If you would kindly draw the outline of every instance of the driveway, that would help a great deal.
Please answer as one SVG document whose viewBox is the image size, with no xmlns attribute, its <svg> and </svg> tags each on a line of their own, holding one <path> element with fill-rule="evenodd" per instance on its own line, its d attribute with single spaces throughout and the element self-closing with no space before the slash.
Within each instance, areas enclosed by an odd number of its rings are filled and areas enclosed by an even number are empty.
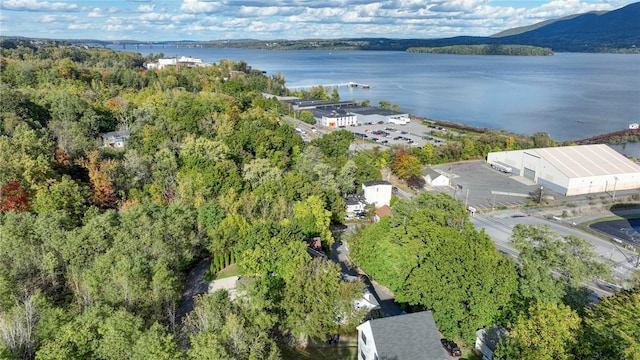
<svg viewBox="0 0 640 360">
<path fill-rule="evenodd" d="M 349 251 L 347 245 L 341 241 L 342 237 L 355 229 L 355 225 L 350 224 L 343 228 L 334 230 L 334 236 L 336 240 L 333 244 L 329 258 L 340 265 L 343 274 L 360 277 L 363 281 L 368 289 L 374 296 L 380 305 L 382 313 L 386 316 L 394 316 L 403 313 L 403 309 L 395 302 L 394 295 L 386 288 L 372 280 L 361 270 L 354 265 L 349 256 Z"/>
<path fill-rule="evenodd" d="M 189 272 L 183 291 L 180 304 L 176 312 L 176 324 L 181 325 L 184 318 L 194 307 L 194 297 L 201 294 L 208 292 L 209 287 L 209 283 L 204 280 L 204 276 L 210 267 L 211 259 L 209 258 L 203 260 Z"/>
</svg>

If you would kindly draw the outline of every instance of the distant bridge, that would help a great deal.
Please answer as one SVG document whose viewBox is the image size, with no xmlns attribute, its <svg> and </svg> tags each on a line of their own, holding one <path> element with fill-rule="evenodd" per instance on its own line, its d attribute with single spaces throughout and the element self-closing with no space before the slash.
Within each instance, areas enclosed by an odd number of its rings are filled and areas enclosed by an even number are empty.
<svg viewBox="0 0 640 360">
<path fill-rule="evenodd" d="M 627 129 L 623 130 L 599 135 L 575 141 L 576 144 L 581 145 L 591 144 L 606 143 L 612 138 L 619 137 L 627 137 L 631 135 L 640 134 L 640 129 Z"/>
</svg>

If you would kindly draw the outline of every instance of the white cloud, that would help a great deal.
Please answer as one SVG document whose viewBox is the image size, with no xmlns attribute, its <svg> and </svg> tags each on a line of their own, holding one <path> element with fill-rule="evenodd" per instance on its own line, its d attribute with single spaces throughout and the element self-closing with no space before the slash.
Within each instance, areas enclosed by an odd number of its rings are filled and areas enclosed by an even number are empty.
<svg viewBox="0 0 640 360">
<path fill-rule="evenodd" d="M 193 0 L 184 0 L 180 8 L 180 9 L 186 13 L 196 13 L 194 14 L 203 13 L 212 13 L 220 8 L 220 3 L 216 1 L 215 2 L 211 1 Z"/>
<path fill-rule="evenodd" d="M 30 0 L 5 0 L 0 2 L 0 8 L 8 10 L 23 11 L 75 11 L 79 9 L 78 5 L 72 3 L 58 2 L 53 2 Z"/>
<path fill-rule="evenodd" d="M 136 11 L 139 12 L 153 12 L 155 8 L 155 4 L 151 4 L 153 5 L 141 5 L 137 7 Z"/>
<path fill-rule="evenodd" d="M 160 21 L 171 20 L 172 16 L 168 14 L 150 13 L 145 13 L 139 17 L 140 20 L 147 21 Z"/>
<path fill-rule="evenodd" d="M 94 8 L 86 15 L 89 17 L 94 18 L 98 18 L 106 16 L 102 13 L 102 12 L 100 8 Z"/>
<path fill-rule="evenodd" d="M 53 23 L 57 21 L 58 21 L 58 16 L 52 15 L 45 15 L 41 17 L 40 18 L 40 22 L 43 23 Z"/>
<path fill-rule="evenodd" d="M 90 28 L 93 26 L 89 23 L 76 23 L 74 24 L 70 24 L 68 27 L 68 29 L 75 30 L 85 30 Z"/>
</svg>

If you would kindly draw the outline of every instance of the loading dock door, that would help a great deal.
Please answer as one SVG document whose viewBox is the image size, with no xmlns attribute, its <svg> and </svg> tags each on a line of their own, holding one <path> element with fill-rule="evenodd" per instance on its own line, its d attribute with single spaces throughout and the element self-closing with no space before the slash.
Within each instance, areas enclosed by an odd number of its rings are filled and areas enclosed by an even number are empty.
<svg viewBox="0 0 640 360">
<path fill-rule="evenodd" d="M 535 181 L 535 171 L 531 169 L 525 167 L 524 170 L 523 176 L 528 179 Z"/>
</svg>

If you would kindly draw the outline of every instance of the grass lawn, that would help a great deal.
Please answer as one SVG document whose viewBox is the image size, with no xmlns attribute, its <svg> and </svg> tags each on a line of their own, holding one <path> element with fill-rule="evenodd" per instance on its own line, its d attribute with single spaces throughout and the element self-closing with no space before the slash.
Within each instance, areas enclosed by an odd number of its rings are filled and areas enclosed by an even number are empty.
<svg viewBox="0 0 640 360">
<path fill-rule="evenodd" d="M 241 275 L 242 273 L 240 266 L 239 268 L 236 264 L 232 264 L 221 270 L 214 276 L 213 280 L 226 278 L 228 277 Z"/>
<path fill-rule="evenodd" d="M 283 357 L 283 359 L 288 360 L 310 359 L 329 360 L 357 360 L 357 345 L 355 346 L 338 346 L 316 347 L 309 347 L 305 349 L 297 349 L 285 348 L 281 349 Z"/>
</svg>

